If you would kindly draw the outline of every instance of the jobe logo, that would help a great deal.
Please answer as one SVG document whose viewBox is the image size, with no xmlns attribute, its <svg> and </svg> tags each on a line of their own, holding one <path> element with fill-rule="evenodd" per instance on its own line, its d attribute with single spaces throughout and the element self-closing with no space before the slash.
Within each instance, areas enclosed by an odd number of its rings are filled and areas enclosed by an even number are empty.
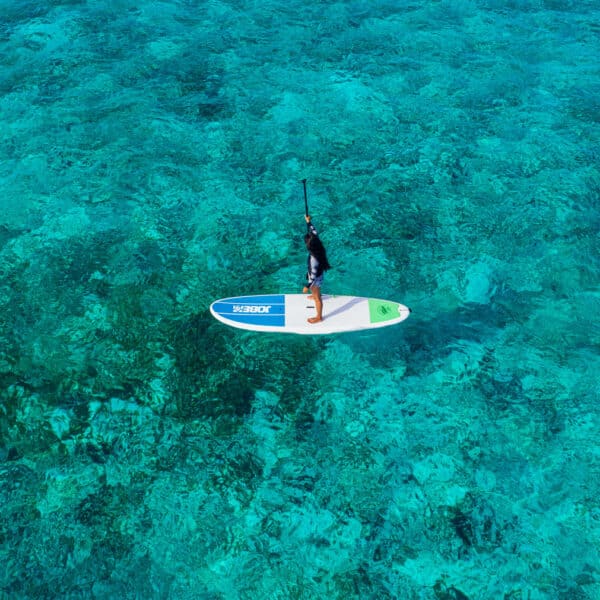
<svg viewBox="0 0 600 600">
<path fill-rule="evenodd" d="M 270 313 L 271 305 L 233 305 L 233 313 L 245 313 L 262 314 L 266 314 Z"/>
</svg>

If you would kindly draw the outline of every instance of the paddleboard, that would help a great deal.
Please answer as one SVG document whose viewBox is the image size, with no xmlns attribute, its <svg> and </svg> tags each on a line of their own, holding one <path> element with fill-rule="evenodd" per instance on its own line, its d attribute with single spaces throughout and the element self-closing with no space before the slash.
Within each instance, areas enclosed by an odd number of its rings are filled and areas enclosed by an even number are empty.
<svg viewBox="0 0 600 600">
<path fill-rule="evenodd" d="M 406 319 L 410 313 L 410 308 L 396 302 L 370 298 L 340 295 L 323 295 L 323 321 L 314 324 L 308 323 L 307 319 L 316 315 L 314 300 L 303 294 L 273 294 L 269 295 L 245 296 L 221 299 L 211 303 L 210 311 L 216 319 L 230 326 L 253 331 L 304 334 L 329 334 L 377 328 L 396 324 Z"/>
</svg>

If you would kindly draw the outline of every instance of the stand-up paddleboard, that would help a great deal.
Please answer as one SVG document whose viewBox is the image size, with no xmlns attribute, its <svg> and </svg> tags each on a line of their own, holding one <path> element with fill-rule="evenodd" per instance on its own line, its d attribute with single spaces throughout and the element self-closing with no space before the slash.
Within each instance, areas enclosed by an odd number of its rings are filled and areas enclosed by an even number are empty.
<svg viewBox="0 0 600 600">
<path fill-rule="evenodd" d="M 362 297 L 323 295 L 323 321 L 314 324 L 308 323 L 307 318 L 315 316 L 315 302 L 303 294 L 274 294 L 268 295 L 235 297 L 218 300 L 211 304 L 210 311 L 216 319 L 230 326 L 253 331 L 304 334 L 329 334 L 377 328 L 396 324 L 406 319 L 411 312 L 409 308 L 396 302 Z"/>
</svg>

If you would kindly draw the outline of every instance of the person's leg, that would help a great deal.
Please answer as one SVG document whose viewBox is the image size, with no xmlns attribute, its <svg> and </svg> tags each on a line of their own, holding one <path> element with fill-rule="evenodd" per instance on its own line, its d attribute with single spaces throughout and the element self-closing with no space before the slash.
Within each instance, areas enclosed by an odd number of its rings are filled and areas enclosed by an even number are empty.
<svg viewBox="0 0 600 600">
<path fill-rule="evenodd" d="M 316 316 L 308 319 L 308 323 L 315 323 L 319 322 L 323 320 L 322 314 L 323 308 L 323 304 L 322 300 L 320 287 L 316 285 L 311 286 L 312 297 L 314 298 L 316 311 Z"/>
</svg>

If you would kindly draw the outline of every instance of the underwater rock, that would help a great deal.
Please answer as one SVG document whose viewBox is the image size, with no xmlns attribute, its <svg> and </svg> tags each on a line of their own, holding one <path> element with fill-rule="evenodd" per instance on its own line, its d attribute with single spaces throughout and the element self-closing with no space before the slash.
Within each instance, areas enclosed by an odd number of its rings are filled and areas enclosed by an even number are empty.
<svg viewBox="0 0 600 600">
<path fill-rule="evenodd" d="M 52 413 L 49 420 L 51 428 L 56 437 L 61 440 L 69 433 L 71 425 L 70 426 L 72 415 L 71 411 L 67 411 L 61 408 L 56 408 Z"/>
<path fill-rule="evenodd" d="M 470 303 L 485 304 L 489 303 L 491 296 L 494 292 L 492 281 L 492 269 L 487 263 L 479 262 L 467 269 L 465 276 L 464 299 L 465 303 Z"/>
</svg>

